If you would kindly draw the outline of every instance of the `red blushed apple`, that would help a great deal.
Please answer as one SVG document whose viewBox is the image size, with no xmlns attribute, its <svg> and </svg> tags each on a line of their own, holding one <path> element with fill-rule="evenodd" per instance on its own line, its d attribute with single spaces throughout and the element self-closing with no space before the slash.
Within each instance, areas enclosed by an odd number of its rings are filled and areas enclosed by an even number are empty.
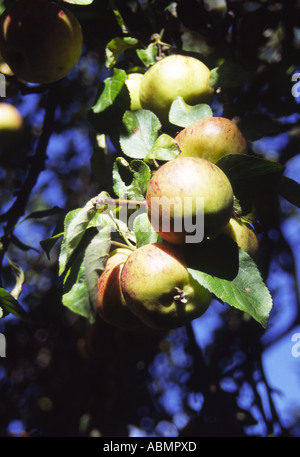
<svg viewBox="0 0 300 457">
<path fill-rule="evenodd" d="M 82 29 L 75 15 L 58 3 L 46 0 L 20 0 L 13 3 L 5 10 L 0 19 L 0 48 L 3 59 L 18 78 L 27 82 L 38 83 L 50 83 L 60 80 L 70 72 L 78 62 L 81 53 L 83 41 Z"/>
<path fill-rule="evenodd" d="M 178 157 L 200 157 L 215 163 L 223 157 L 229 154 L 246 154 L 248 149 L 246 140 L 242 133 L 234 122 L 224 117 L 206 117 L 190 125 L 179 132 L 175 138 L 181 152 Z"/>
<path fill-rule="evenodd" d="M 233 192 L 231 184 L 224 172 L 216 165 L 204 159 L 193 157 L 179 157 L 163 164 L 152 176 L 146 194 L 148 217 L 155 231 L 164 239 L 175 244 L 192 243 L 201 242 L 203 238 L 213 238 L 221 233 L 229 221 L 233 210 Z"/>
<path fill-rule="evenodd" d="M 164 330 L 183 326 L 202 315 L 207 309 L 211 301 L 212 296 L 210 292 L 199 284 L 188 271 L 185 261 L 183 252 L 180 247 L 165 243 L 156 243 L 142 246 L 136 249 L 127 259 L 121 272 L 121 286 L 126 302 L 134 314 L 146 325 L 153 328 Z"/>
<path fill-rule="evenodd" d="M 120 281 L 120 277 L 123 266 L 128 257 L 133 252 L 129 249 L 118 248 L 110 253 L 106 263 L 105 268 L 99 278 L 97 286 L 98 291 L 97 296 L 96 309 L 102 319 L 112 325 L 122 328 L 127 328 L 127 329 L 140 327 L 142 324 L 135 315 L 131 312 L 126 303 L 121 288 Z"/>
</svg>

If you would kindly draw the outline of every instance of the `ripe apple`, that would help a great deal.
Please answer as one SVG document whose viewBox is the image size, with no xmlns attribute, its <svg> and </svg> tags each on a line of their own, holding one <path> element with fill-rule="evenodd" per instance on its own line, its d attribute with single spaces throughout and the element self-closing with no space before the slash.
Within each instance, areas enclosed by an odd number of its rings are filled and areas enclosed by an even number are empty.
<svg viewBox="0 0 300 457">
<path fill-rule="evenodd" d="M 158 61 L 147 70 L 141 82 L 139 95 L 142 107 L 155 113 L 162 123 L 167 123 L 170 106 L 177 96 L 181 96 L 188 104 L 193 105 L 201 103 L 211 103 L 214 90 L 209 86 L 210 74 L 209 68 L 199 60 L 194 57 L 174 54 L 166 57 Z"/>
<path fill-rule="evenodd" d="M 45 0 L 20 0 L 15 2 L 5 10 L 0 19 L 0 49 L 4 60 L 18 78 L 27 82 L 38 83 L 50 83 L 59 80 L 68 74 L 78 62 L 81 53 L 83 41 L 82 29 L 76 17 L 68 10 L 56 2 Z"/>
<path fill-rule="evenodd" d="M 0 147 L 3 146 L 5 147 L 10 145 L 14 145 L 21 137 L 23 130 L 24 122 L 23 124 L 23 119 L 19 111 L 16 107 L 9 103 L 2 102 L 0 105 Z"/>
<path fill-rule="evenodd" d="M 187 269 L 182 248 L 166 243 L 155 243 L 141 246 L 134 251 L 127 259 L 121 273 L 121 286 L 125 299 L 133 313 L 145 324 L 156 329 L 169 329 L 184 326 L 192 320 L 201 316 L 207 309 L 211 301 L 212 295 L 193 278 Z"/>
<path fill-rule="evenodd" d="M 139 97 L 139 89 L 141 81 L 143 77 L 143 74 L 139 73 L 132 73 L 130 74 L 129 74 L 125 83 L 128 89 L 130 97 L 131 102 L 130 105 L 130 110 L 133 111 L 137 110 L 142 108 Z"/>
<path fill-rule="evenodd" d="M 233 121 L 223 117 L 206 117 L 188 126 L 179 132 L 175 138 L 181 152 L 179 156 L 184 157 L 200 157 L 215 163 L 223 157 L 229 154 L 246 154 L 248 149 L 246 139 Z"/>
<path fill-rule="evenodd" d="M 193 157 L 183 157 L 174 159 L 163 164 L 152 176 L 146 194 L 148 217 L 155 231 L 164 239 L 175 244 L 182 244 L 189 241 L 193 243 L 202 241 L 203 237 L 208 238 L 213 238 L 222 232 L 229 221 L 233 210 L 233 192 L 231 184 L 224 172 L 216 165 L 204 159 Z M 196 238 L 186 239 L 188 235 Z M 202 231 L 202 237 L 197 239 Z"/>
<path fill-rule="evenodd" d="M 229 222 L 225 228 L 223 233 L 233 239 L 238 245 L 242 249 L 247 253 L 256 261 L 259 251 L 259 243 L 256 235 L 253 229 L 249 225 L 242 222 L 232 217 Z"/>
<path fill-rule="evenodd" d="M 128 257 L 133 252 L 129 249 L 118 248 L 111 252 L 107 260 L 104 271 L 102 273 L 99 278 L 97 286 L 97 296 L 96 309 L 102 319 L 114 326 L 130 329 L 138 327 L 142 325 L 135 315 L 129 310 L 122 293 L 120 282 L 120 277 L 123 266 Z"/>
</svg>

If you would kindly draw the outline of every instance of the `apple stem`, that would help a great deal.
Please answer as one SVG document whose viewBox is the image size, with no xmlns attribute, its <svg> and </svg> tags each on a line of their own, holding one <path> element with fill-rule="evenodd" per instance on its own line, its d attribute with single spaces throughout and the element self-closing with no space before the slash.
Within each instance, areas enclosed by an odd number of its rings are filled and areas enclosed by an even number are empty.
<svg viewBox="0 0 300 457">
<path fill-rule="evenodd" d="M 135 250 L 135 247 L 130 244 L 126 244 L 119 242 L 115 241 L 111 241 L 111 245 L 123 248 L 129 249 L 133 251 Z"/>
</svg>

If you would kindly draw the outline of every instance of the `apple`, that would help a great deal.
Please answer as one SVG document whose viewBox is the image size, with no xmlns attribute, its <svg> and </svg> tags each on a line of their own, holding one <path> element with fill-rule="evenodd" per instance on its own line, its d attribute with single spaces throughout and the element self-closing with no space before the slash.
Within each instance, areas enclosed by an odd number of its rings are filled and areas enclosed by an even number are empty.
<svg viewBox="0 0 300 457">
<path fill-rule="evenodd" d="M 66 76 L 74 67 L 78 61 L 82 50 L 83 38 L 81 26 L 74 14 L 59 4 L 49 0 L 20 0 L 13 3 L 5 10 L 0 19 L 0 50 L 4 60 L 18 79 L 33 83 L 51 83 L 59 80 Z"/>
<path fill-rule="evenodd" d="M 131 102 L 130 103 L 130 110 L 133 111 L 137 110 L 142 108 L 139 97 L 139 89 L 141 81 L 143 77 L 143 74 L 139 73 L 133 73 L 129 74 L 125 82 L 129 92 Z"/>
<path fill-rule="evenodd" d="M 19 131 L 23 126 L 23 119 L 19 111 L 16 107 L 9 103 L 4 102 L 0 102 L 0 132 L 5 131 Z"/>
<path fill-rule="evenodd" d="M 199 284 L 191 275 L 187 268 L 181 247 L 164 243 L 155 243 L 141 246 L 131 253 L 124 265 L 121 275 L 121 286 L 126 302 L 134 314 L 147 326 L 158 329 L 170 329 L 183 326 L 202 315 L 207 309 L 211 301 L 212 296 L 210 292 Z"/>
<path fill-rule="evenodd" d="M 16 107 L 9 103 L 2 102 L 0 105 L 0 147 L 6 147 L 11 145 L 15 145 L 17 141 L 21 138 L 23 131 L 24 124 L 23 119 L 19 111 Z"/>
<path fill-rule="evenodd" d="M 132 252 L 132 250 L 123 248 L 118 248 L 113 250 L 108 257 L 105 267 L 99 278 L 97 285 L 97 294 L 96 309 L 99 316 L 108 323 L 117 327 L 130 329 L 140 327 L 142 324 L 138 319 L 129 309 L 125 301 L 121 288 L 120 281 L 120 277 L 123 266 L 128 257 Z"/>
<path fill-rule="evenodd" d="M 211 103 L 214 89 L 209 86 L 210 76 L 210 69 L 203 63 L 194 57 L 174 54 L 163 58 L 151 66 L 145 73 L 140 85 L 139 97 L 142 107 L 151 111 L 156 114 L 162 123 L 168 123 L 168 117 L 170 108 L 172 103 L 176 97 L 181 96 L 188 104 L 193 105 L 201 103 Z"/>
<path fill-rule="evenodd" d="M 206 117 L 188 126 L 179 132 L 175 138 L 181 152 L 179 156 L 184 157 L 200 157 L 215 163 L 223 157 L 229 154 L 246 154 L 248 149 L 246 140 L 245 138 L 235 123 L 229 119 L 222 117 Z"/>
<path fill-rule="evenodd" d="M 259 243 L 256 235 L 253 229 L 249 225 L 238 220 L 232 217 L 229 222 L 225 228 L 223 233 L 228 236 L 236 242 L 238 246 L 251 256 L 255 260 L 257 259 L 259 252 Z"/>
<path fill-rule="evenodd" d="M 164 239 L 174 244 L 193 243 L 202 241 L 203 237 L 208 238 L 213 238 L 222 232 L 232 216 L 233 206 L 233 192 L 231 184 L 224 172 L 216 165 L 204 159 L 193 157 L 182 157 L 173 159 L 163 164 L 152 176 L 146 192 L 146 198 L 148 217 L 155 231 Z M 187 236 L 192 236 L 188 240 Z"/>
</svg>

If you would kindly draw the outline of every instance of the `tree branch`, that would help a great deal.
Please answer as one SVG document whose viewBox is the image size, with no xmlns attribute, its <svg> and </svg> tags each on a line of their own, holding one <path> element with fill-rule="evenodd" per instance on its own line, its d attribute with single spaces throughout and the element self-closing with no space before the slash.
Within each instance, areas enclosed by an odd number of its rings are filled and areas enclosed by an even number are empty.
<svg viewBox="0 0 300 457">
<path fill-rule="evenodd" d="M 8 211 L 4 214 L 0 216 L 0 222 L 6 222 L 4 229 L 4 235 L 2 238 L 1 258 L 7 250 L 9 245 L 12 232 L 19 219 L 24 213 L 31 193 L 41 172 L 45 169 L 45 164 L 47 157 L 47 148 L 53 129 L 53 125 L 55 118 L 55 114 L 58 98 L 57 86 L 55 84 L 49 88 L 45 116 L 41 135 L 37 145 L 35 154 L 32 161 L 32 164 L 28 172 L 28 174 L 23 186 L 18 192 L 16 199 Z"/>
</svg>

